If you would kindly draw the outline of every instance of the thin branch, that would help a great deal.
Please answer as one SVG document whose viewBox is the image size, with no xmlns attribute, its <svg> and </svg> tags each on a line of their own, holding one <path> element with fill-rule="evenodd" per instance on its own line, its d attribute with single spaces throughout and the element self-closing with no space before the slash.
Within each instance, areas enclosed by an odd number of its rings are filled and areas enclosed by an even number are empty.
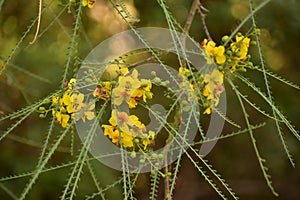
<svg viewBox="0 0 300 200">
<path fill-rule="evenodd" d="M 169 173 L 168 166 L 167 153 L 165 153 L 165 166 L 164 170 L 165 174 L 165 179 L 164 183 L 165 182 L 164 184 L 165 188 L 164 186 L 164 191 L 165 197 L 164 197 L 166 200 L 169 199 L 170 195 L 169 179 L 168 171 Z"/>
<path fill-rule="evenodd" d="M 190 29 L 192 23 L 196 12 L 197 12 L 197 9 L 199 9 L 200 3 L 200 1 L 198 0 L 194 0 L 191 8 L 186 22 L 184 28 L 184 33 L 188 33 Z"/>
<path fill-rule="evenodd" d="M 33 39 L 30 43 L 29 41 L 29 44 L 34 44 L 37 38 L 39 32 L 41 20 L 42 6 L 42 0 L 39 0 L 39 10 L 38 19 L 37 26 L 34 38 Z"/>
<path fill-rule="evenodd" d="M 186 36 L 187 36 L 190 29 L 192 23 L 194 19 L 194 17 L 197 11 L 198 8 L 199 10 L 200 2 L 199 0 L 194 0 L 192 5 L 187 19 L 184 27 L 183 33 L 181 35 L 182 46 L 185 47 L 186 43 Z M 182 63 L 183 67 L 186 67 L 186 63 L 185 59 L 182 59 Z"/>
<path fill-rule="evenodd" d="M 149 57 L 142 60 L 136 62 L 127 66 L 129 68 L 135 67 L 145 63 L 147 63 L 156 59 L 155 58 L 153 55 Z"/>
<path fill-rule="evenodd" d="M 197 0 L 199 1 L 199 5 L 198 12 L 200 15 L 202 23 L 206 36 L 207 36 L 208 40 L 212 40 L 212 37 L 211 37 L 206 24 L 205 17 L 207 16 L 202 12 L 204 11 L 208 12 L 208 10 L 204 7 L 202 5 L 200 1 L 201 0 Z"/>
</svg>

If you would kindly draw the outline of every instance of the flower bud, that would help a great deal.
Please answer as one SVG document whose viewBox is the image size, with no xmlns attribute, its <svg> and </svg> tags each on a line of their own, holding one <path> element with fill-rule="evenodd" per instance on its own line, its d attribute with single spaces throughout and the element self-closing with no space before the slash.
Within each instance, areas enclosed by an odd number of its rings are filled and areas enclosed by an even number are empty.
<svg viewBox="0 0 300 200">
<path fill-rule="evenodd" d="M 43 111 L 41 112 L 45 111 L 45 107 L 39 107 L 39 111 Z"/>
<path fill-rule="evenodd" d="M 91 78 L 87 78 L 86 77 L 85 82 L 90 83 L 92 83 L 93 82 Z"/>
<path fill-rule="evenodd" d="M 232 55 L 232 51 L 228 50 L 226 52 L 227 55 L 231 56 Z"/>
<path fill-rule="evenodd" d="M 156 72 L 155 71 L 151 71 L 151 75 L 155 77 L 156 77 Z"/>
<path fill-rule="evenodd" d="M 51 102 L 51 100 L 49 99 L 45 99 L 43 103 L 46 104 L 52 103 Z"/>
<path fill-rule="evenodd" d="M 222 37 L 222 42 L 224 43 L 228 41 L 229 40 L 229 36 L 225 35 Z"/>
<path fill-rule="evenodd" d="M 158 158 L 158 155 L 155 153 L 153 153 L 152 156 L 154 159 Z"/>
<path fill-rule="evenodd" d="M 246 72 L 247 71 L 246 68 L 242 67 L 241 67 L 237 69 L 237 71 L 242 72 Z"/>
<path fill-rule="evenodd" d="M 157 77 L 156 77 L 153 79 L 154 83 L 158 84 L 161 83 L 161 79 Z"/>
<path fill-rule="evenodd" d="M 40 114 L 39 117 L 41 118 L 45 118 L 45 115 L 44 114 Z"/>
<path fill-rule="evenodd" d="M 148 99 L 151 99 L 153 94 L 152 92 L 146 91 L 145 94 Z"/>
<path fill-rule="evenodd" d="M 136 152 L 134 151 L 132 151 L 130 156 L 132 157 L 130 158 L 135 158 L 136 156 Z"/>
<path fill-rule="evenodd" d="M 184 112 L 189 112 L 191 109 L 191 107 L 189 106 L 185 106 L 183 109 Z"/>
<path fill-rule="evenodd" d="M 251 45 L 256 46 L 257 45 L 256 41 L 251 41 L 250 45 L 251 43 Z"/>
<path fill-rule="evenodd" d="M 259 36 L 261 34 L 261 30 L 258 28 L 255 29 L 257 35 Z"/>
<path fill-rule="evenodd" d="M 237 52 L 234 54 L 238 57 L 241 57 L 242 53 L 241 55 L 241 52 L 237 51 L 239 52 Z"/>
</svg>

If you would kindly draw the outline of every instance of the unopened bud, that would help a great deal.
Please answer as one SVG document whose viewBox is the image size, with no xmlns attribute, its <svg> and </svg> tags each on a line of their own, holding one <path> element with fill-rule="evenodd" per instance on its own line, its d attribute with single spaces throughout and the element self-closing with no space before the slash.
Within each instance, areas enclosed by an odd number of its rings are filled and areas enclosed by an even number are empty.
<svg viewBox="0 0 300 200">
<path fill-rule="evenodd" d="M 222 37 L 222 42 L 224 43 L 228 41 L 229 40 L 229 36 L 226 35 Z"/>
</svg>

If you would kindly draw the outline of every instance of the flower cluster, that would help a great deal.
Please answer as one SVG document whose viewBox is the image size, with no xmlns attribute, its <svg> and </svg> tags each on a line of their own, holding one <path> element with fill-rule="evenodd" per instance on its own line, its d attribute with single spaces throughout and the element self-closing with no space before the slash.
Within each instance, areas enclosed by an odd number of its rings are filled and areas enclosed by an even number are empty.
<svg viewBox="0 0 300 200">
<path fill-rule="evenodd" d="M 236 35 L 236 41 L 230 44 L 231 53 L 229 50 L 229 54 L 231 59 L 231 61 L 229 64 L 233 65 L 231 67 L 231 71 L 234 71 L 238 65 L 243 65 L 246 60 L 247 60 L 248 56 L 248 50 L 250 42 L 250 39 L 247 37 L 245 37 L 240 34 L 241 35 Z"/>
<path fill-rule="evenodd" d="M 229 42 L 229 37 L 225 35 L 222 39 L 223 43 L 228 43 L 230 44 L 225 46 L 221 45 L 218 46 L 214 41 L 209 41 L 205 38 L 201 43 L 204 50 L 202 53 L 208 65 L 215 64 L 217 68 L 206 74 L 200 75 L 195 72 L 191 69 L 186 68 L 182 67 L 179 68 L 179 74 L 187 79 L 190 83 L 188 90 L 194 90 L 193 93 L 197 96 L 198 100 L 203 102 L 202 105 L 204 109 L 204 114 L 211 114 L 213 108 L 219 104 L 219 100 L 220 96 L 224 90 L 223 82 L 225 74 L 229 73 L 233 73 L 237 70 L 238 71 L 245 72 L 246 71 L 245 67 L 254 65 L 250 60 L 251 56 L 247 53 L 250 45 L 250 38 L 249 38 L 239 33 L 235 36 L 235 41 Z"/>
<path fill-rule="evenodd" d="M 109 76 L 109 80 L 100 80 L 92 93 L 96 102 L 111 101 L 115 106 L 119 106 L 123 104 L 127 104 L 129 108 L 134 108 L 138 106 L 138 103 L 145 103 L 153 97 L 151 80 L 145 79 L 140 79 L 138 71 L 135 69 L 129 72 L 128 68 L 118 68 L 114 68 L 114 76 Z M 141 122 L 137 116 L 128 114 L 124 112 L 119 112 L 115 109 L 113 109 L 109 120 L 109 124 L 103 124 L 104 133 L 114 144 L 118 145 L 122 144 L 123 148 L 131 148 L 134 150 L 138 149 L 145 151 L 154 144 L 155 134 L 152 130 L 147 131 L 145 125 Z M 49 101 L 50 105 L 47 110 L 43 107 L 39 108 L 40 117 L 44 118 L 50 111 L 55 118 L 56 123 L 65 128 L 70 125 L 71 120 L 77 120 L 81 119 L 84 122 L 95 118 L 94 109 L 96 104 L 88 105 L 84 102 L 85 95 L 76 90 L 75 86 L 76 80 L 73 78 L 64 84 L 64 91 L 62 95 L 57 94 Z M 110 74 L 112 72 L 108 70 Z"/>
<path fill-rule="evenodd" d="M 96 1 L 97 0 L 82 0 L 82 6 L 85 7 L 87 6 L 89 8 L 93 8 Z"/>
<path fill-rule="evenodd" d="M 111 97 L 112 86 L 113 84 L 109 81 L 103 81 L 105 82 L 100 82 L 100 83 L 94 91 L 92 95 L 100 100 L 106 100 Z"/>
<path fill-rule="evenodd" d="M 95 115 L 93 110 L 95 106 L 95 104 L 93 104 L 89 106 L 85 103 L 83 102 L 84 100 L 84 94 L 83 94 L 79 92 L 74 89 L 74 85 L 76 81 L 77 80 L 73 78 L 69 80 L 71 81 L 65 83 L 65 90 L 63 94 L 60 99 L 59 93 L 56 95 L 52 97 L 50 106 L 47 111 L 44 107 L 40 107 L 39 110 L 41 113 L 40 117 L 45 117 L 50 110 L 52 114 L 55 118 L 56 122 L 56 124 L 60 124 L 64 129 L 70 125 L 70 121 L 74 119 L 77 120 L 81 119 L 84 123 L 86 119 L 90 120 L 94 119 Z"/>
<path fill-rule="evenodd" d="M 205 50 L 205 52 L 204 56 L 208 64 L 213 64 L 211 63 L 216 62 L 218 64 L 224 64 L 226 60 L 226 58 L 224 54 L 225 53 L 225 49 L 224 46 L 216 46 L 216 43 L 212 41 L 209 41 L 206 39 L 205 38 L 202 44 L 202 45 Z"/>
<path fill-rule="evenodd" d="M 211 63 L 215 62 L 220 70 L 221 71 L 226 70 L 224 71 L 229 70 L 230 72 L 234 72 L 235 70 L 244 71 L 245 71 L 245 67 L 248 65 L 252 65 L 252 62 L 250 62 L 250 55 L 248 55 L 248 51 L 250 44 L 250 38 L 242 35 L 243 34 L 239 33 L 235 36 L 235 41 L 233 41 L 229 42 L 229 37 L 227 36 L 223 36 L 221 40 L 225 43 L 231 43 L 227 46 L 222 46 L 224 45 L 216 46 L 216 42 L 212 41 L 208 41 L 207 39 L 204 39 L 202 43 L 201 43 L 204 49 L 203 55 L 207 61 L 208 64 L 213 64 Z M 255 44 L 254 40 L 252 43 Z"/>
<path fill-rule="evenodd" d="M 139 105 L 149 103 L 148 99 L 153 99 L 152 84 L 165 87 L 170 98 L 181 96 L 183 105 L 183 111 L 187 112 L 191 110 L 188 102 L 196 100 L 203 109 L 204 114 L 211 114 L 219 103 L 221 94 L 224 92 L 224 77 L 238 71 L 244 72 L 246 67 L 252 65 L 248 51 L 251 42 L 249 38 L 239 33 L 235 36 L 234 41 L 229 41 L 228 35 L 221 38 L 225 45 L 217 45 L 215 42 L 204 39 L 201 44 L 204 50 L 202 53 L 208 65 L 215 64 L 216 68 L 213 70 L 207 69 L 208 73 L 204 74 L 200 74 L 192 68 L 180 67 L 178 71 L 179 89 L 175 91 L 168 87 L 169 81 L 162 81 L 157 77 L 155 72 L 150 73 L 154 76 L 153 80 L 140 78 L 139 72 L 135 69 L 130 71 L 125 67 L 121 67 L 116 64 L 109 65 L 104 72 L 108 76 L 103 76 L 98 80 L 97 87 L 91 92 L 96 102 L 100 104 L 104 102 L 110 101 L 114 107 L 111 112 L 108 122 L 103 122 L 102 126 L 104 133 L 115 145 L 119 145 L 134 151 L 148 151 L 155 143 L 155 133 L 151 130 L 146 130 L 146 127 L 136 115 L 130 115 L 129 112 L 121 112 L 116 108 L 127 105 L 129 109 L 135 108 Z M 88 106 L 84 101 L 85 96 L 74 88 L 75 79 L 71 79 L 65 86 L 64 92 L 61 96 L 55 95 L 51 100 L 51 104 L 47 110 L 43 107 L 39 109 L 40 115 L 42 118 L 50 111 L 55 118 L 56 122 L 64 128 L 69 126 L 71 120 L 91 120 L 95 118 L 94 112 L 95 104 Z M 82 2 L 83 6 L 92 7 L 95 1 L 86 0 Z M 85 74 L 94 73 L 92 70 Z"/>
<path fill-rule="evenodd" d="M 97 0 L 83 0 L 81 1 L 82 3 L 83 8 L 84 7 L 93 8 L 96 1 Z M 72 5 L 76 4 L 76 0 L 69 0 L 70 4 Z"/>
<path fill-rule="evenodd" d="M 205 109 L 204 114 L 211 114 L 211 112 L 212 108 L 218 105 L 219 101 L 220 95 L 224 90 L 223 82 L 224 74 L 218 70 L 216 69 L 210 74 L 206 74 L 203 81 L 204 87 L 203 92 L 203 96 L 206 97 L 206 102 L 204 103 L 204 107 Z"/>
<path fill-rule="evenodd" d="M 141 122 L 140 122 L 138 117 L 134 115 L 132 115 L 128 116 L 127 113 L 123 112 L 119 112 L 115 109 L 113 109 L 111 114 L 111 118 L 109 120 L 110 125 L 101 125 L 104 129 L 104 135 L 106 135 L 111 139 L 114 144 L 118 145 L 122 143 L 123 147 L 135 147 L 135 146 L 144 150 L 148 147 L 154 145 L 154 143 L 155 133 L 152 131 L 148 131 L 148 134 L 145 125 Z"/>
<path fill-rule="evenodd" d="M 224 79 L 224 76 L 227 72 L 232 73 L 237 70 L 242 72 L 246 71 L 245 67 L 253 65 L 248 54 L 248 50 L 250 45 L 250 38 L 242 35 L 243 34 L 239 33 L 235 36 L 235 41 L 229 41 L 229 36 L 222 36 L 222 42 L 230 44 L 227 46 L 222 46 L 224 45 L 216 46 L 215 42 L 205 39 L 202 43 L 204 50 L 204 56 L 208 64 L 215 62 L 218 68 L 212 71 L 211 73 L 204 75 L 202 85 L 202 94 L 205 98 L 204 104 L 203 106 L 205 110 L 203 114 L 210 114 L 213 108 L 218 105 L 220 96 L 224 89 L 223 83 Z"/>
<path fill-rule="evenodd" d="M 102 79 L 98 84 L 97 87 L 93 92 L 93 96 L 99 101 L 103 101 L 110 100 L 113 105 L 118 106 L 125 104 L 130 108 L 136 108 L 139 103 L 145 103 L 154 96 L 151 91 L 152 87 L 152 81 L 148 79 L 139 79 L 139 72 L 136 70 L 129 71 L 128 68 L 120 68 L 114 65 L 110 65 L 105 72 L 109 73 L 108 77 L 110 80 L 103 81 Z M 153 131 L 147 131 L 145 126 L 136 115 L 129 115 L 126 113 L 113 109 L 109 120 L 109 124 L 103 124 L 104 133 L 114 144 L 118 145 L 122 144 L 123 148 L 128 148 L 145 150 L 154 144 L 155 134 Z"/>
<path fill-rule="evenodd" d="M 186 79 L 187 80 L 182 80 L 180 84 L 181 87 L 185 86 L 184 90 L 190 94 L 195 95 L 196 97 L 199 101 L 203 100 L 204 115 L 205 114 L 211 114 L 213 108 L 217 106 L 219 103 L 219 99 L 221 94 L 224 90 L 223 82 L 224 78 L 224 72 L 217 69 L 215 69 L 210 73 L 208 73 L 204 75 L 195 76 L 193 77 L 192 73 L 195 73 L 194 72 L 186 68 L 180 67 L 179 69 L 179 73 L 181 77 L 185 77 Z M 194 96 L 188 95 L 192 97 Z M 189 85 L 186 84 L 188 83 Z"/>
<path fill-rule="evenodd" d="M 138 70 L 134 70 L 130 73 L 128 73 L 123 76 L 119 76 L 118 81 L 118 86 L 113 89 L 112 94 L 112 100 L 113 104 L 118 106 L 122 104 L 124 102 L 128 104 L 129 108 L 134 108 L 136 107 L 138 103 L 137 102 L 142 100 L 144 102 L 148 101 L 147 100 L 147 99 L 151 99 L 153 95 L 152 91 L 151 93 L 152 84 L 150 80 L 144 79 L 139 80 L 138 77 Z"/>
</svg>

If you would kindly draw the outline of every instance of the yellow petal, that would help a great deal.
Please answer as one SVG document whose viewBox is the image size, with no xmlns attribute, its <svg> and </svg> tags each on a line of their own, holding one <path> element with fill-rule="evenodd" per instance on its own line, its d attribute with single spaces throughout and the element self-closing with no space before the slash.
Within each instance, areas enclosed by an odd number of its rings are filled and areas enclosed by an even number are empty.
<svg viewBox="0 0 300 200">
<path fill-rule="evenodd" d="M 88 120 L 91 120 L 95 118 L 95 116 L 94 112 L 90 111 L 89 111 L 85 113 Z"/>
<path fill-rule="evenodd" d="M 211 114 L 211 108 L 210 107 L 206 109 L 203 114 Z"/>
<path fill-rule="evenodd" d="M 124 147 L 133 147 L 133 137 L 131 135 L 124 132 L 122 132 L 122 142 Z"/>
<path fill-rule="evenodd" d="M 217 64 L 221 64 L 225 63 L 226 59 L 227 58 L 223 55 L 219 56 L 216 56 L 216 60 Z"/>
</svg>

